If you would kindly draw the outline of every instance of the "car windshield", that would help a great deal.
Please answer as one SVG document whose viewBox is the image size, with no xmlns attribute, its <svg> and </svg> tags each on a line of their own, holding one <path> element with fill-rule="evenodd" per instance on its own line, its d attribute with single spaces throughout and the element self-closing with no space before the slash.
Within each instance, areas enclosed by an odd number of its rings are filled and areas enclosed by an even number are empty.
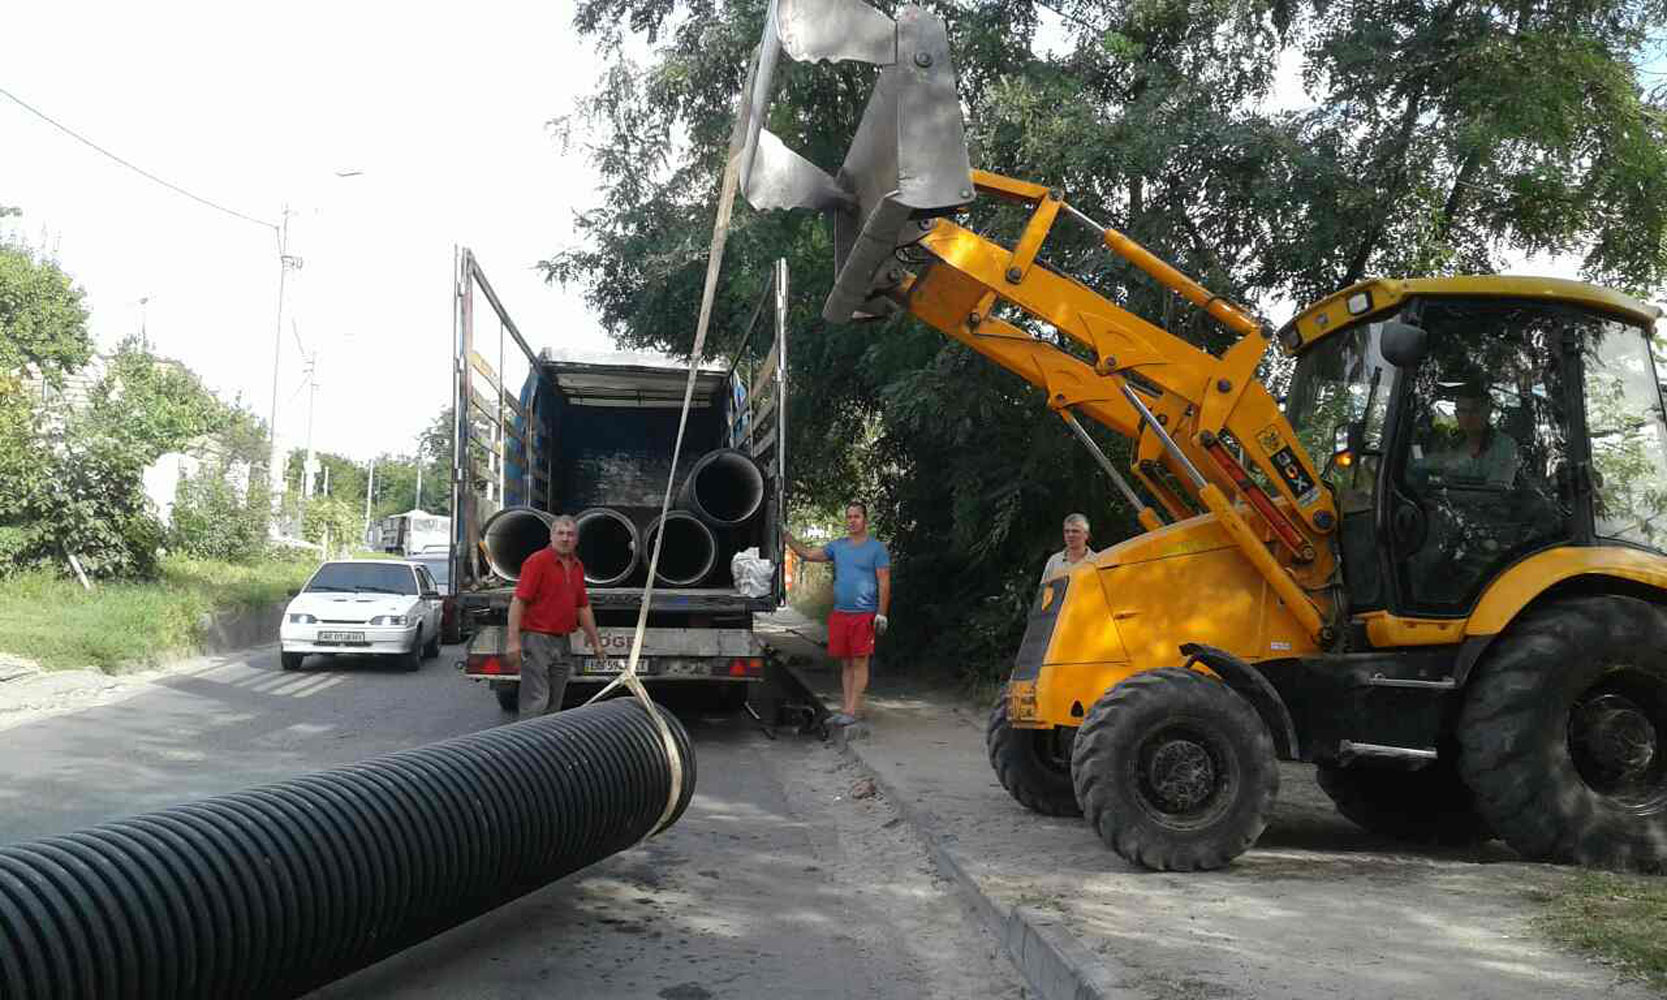
<svg viewBox="0 0 1667 1000">
<path fill-rule="evenodd" d="M 410 567 L 393 563 L 329 563 L 320 568 L 306 587 L 307 592 L 380 593 L 415 596 L 418 592 L 414 573 Z"/>
</svg>

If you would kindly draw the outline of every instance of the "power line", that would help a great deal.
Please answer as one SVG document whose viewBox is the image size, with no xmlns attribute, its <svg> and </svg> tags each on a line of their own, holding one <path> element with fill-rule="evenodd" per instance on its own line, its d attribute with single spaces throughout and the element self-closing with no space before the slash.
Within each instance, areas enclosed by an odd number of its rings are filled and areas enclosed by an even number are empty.
<svg viewBox="0 0 1667 1000">
<path fill-rule="evenodd" d="M 37 117 L 103 155 L 154 182 L 209 207 L 236 218 L 277 231 L 277 225 L 242 213 L 219 204 L 172 183 L 138 166 L 103 147 L 49 116 L 3 88 L 0 88 L 0 96 L 6 97 Z"/>
</svg>

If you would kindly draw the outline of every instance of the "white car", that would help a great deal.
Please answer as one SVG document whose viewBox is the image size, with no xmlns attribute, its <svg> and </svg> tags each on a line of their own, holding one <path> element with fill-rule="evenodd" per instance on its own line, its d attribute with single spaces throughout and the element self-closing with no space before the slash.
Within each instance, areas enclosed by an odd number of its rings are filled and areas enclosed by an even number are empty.
<svg viewBox="0 0 1667 1000">
<path fill-rule="evenodd" d="M 382 560 L 343 560 L 323 563 L 287 606 L 280 628 L 281 663 L 284 670 L 297 670 L 308 654 L 347 654 L 397 657 L 406 670 L 418 670 L 422 659 L 439 655 L 442 602 L 438 587 L 427 568 L 415 562 Z"/>
</svg>

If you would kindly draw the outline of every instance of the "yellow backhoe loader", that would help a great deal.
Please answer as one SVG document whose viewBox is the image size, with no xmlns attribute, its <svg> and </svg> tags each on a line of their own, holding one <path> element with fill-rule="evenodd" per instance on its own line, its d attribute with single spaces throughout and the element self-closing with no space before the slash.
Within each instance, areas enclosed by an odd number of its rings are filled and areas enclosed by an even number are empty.
<svg viewBox="0 0 1667 1000">
<path fill-rule="evenodd" d="M 831 220 L 837 278 L 822 315 L 839 323 L 905 311 L 1044 390 L 1049 405 L 1095 455 L 1147 529 L 1042 587 L 988 732 L 989 757 L 1003 785 L 1025 806 L 1048 815 L 1084 814 L 1109 847 L 1142 866 L 1178 870 L 1222 867 L 1257 841 L 1276 797 L 1280 760 L 1310 761 L 1341 812 L 1366 828 L 1411 838 L 1460 842 L 1497 835 L 1527 857 L 1654 870 L 1667 862 L 1667 434 L 1650 342 L 1660 310 L 1621 293 L 1567 280 L 1493 276 L 1364 281 L 1307 308 L 1278 332 L 1073 206 L 1056 189 L 971 168 L 944 24 L 919 6 L 903 6 L 894 19 L 857 0 L 774 0 L 742 94 L 730 158 L 742 191 L 756 209 L 818 209 Z M 765 127 L 772 83 L 781 56 L 804 62 L 857 60 L 880 68 L 844 164 L 830 174 L 795 153 Z M 1110 250 L 1226 326 L 1238 339 L 1217 357 L 1131 313 L 1045 263 L 1046 238 L 1065 219 L 1091 228 Z M 980 236 L 968 212 L 989 199 L 1027 207 L 1029 221 L 1011 247 Z M 1087 417 L 1132 440 L 1130 476 L 1120 473 L 1078 421 Z M 1275 342 L 1296 361 L 1283 408 L 1256 376 Z M 1089 362 L 1005 318 L 1016 311 L 1080 344 Z"/>
</svg>

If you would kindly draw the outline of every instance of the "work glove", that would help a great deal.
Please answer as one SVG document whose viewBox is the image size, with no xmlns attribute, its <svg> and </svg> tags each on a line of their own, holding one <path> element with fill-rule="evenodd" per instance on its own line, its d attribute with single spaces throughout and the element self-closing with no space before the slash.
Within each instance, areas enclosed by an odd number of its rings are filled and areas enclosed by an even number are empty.
<svg viewBox="0 0 1667 1000">
<path fill-rule="evenodd" d="M 889 623 L 887 615 L 876 615 L 874 622 L 874 631 L 876 636 L 881 636 L 886 632 Z"/>
</svg>

